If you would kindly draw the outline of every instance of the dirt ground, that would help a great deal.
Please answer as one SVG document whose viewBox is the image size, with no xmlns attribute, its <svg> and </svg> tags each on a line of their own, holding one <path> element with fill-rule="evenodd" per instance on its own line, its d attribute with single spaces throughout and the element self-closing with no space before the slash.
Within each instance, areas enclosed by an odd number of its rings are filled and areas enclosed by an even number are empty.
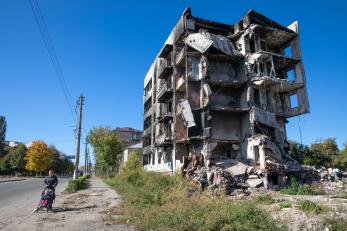
<svg viewBox="0 0 347 231">
<path fill-rule="evenodd" d="M 270 205 L 266 205 L 260 206 L 272 216 L 274 220 L 279 220 L 283 222 L 290 231 L 301 231 L 305 230 L 309 231 L 314 230 L 329 230 L 324 225 L 325 219 L 347 219 L 347 199 L 341 199 L 337 198 L 327 195 L 309 196 L 299 195 L 282 195 L 278 193 L 275 193 L 270 196 L 274 199 L 275 203 Z M 308 200 L 314 202 L 319 205 L 324 207 L 324 211 L 320 214 L 308 214 L 302 211 L 298 207 L 298 202 Z M 280 205 L 285 202 L 290 203 L 292 207 L 288 208 L 281 208 Z"/>
<path fill-rule="evenodd" d="M 34 212 L 19 220 L 15 221 L 9 226 L 5 226 L 4 230 L 23 230 L 27 231 L 46 230 L 72 231 L 81 230 L 121 230 L 127 231 L 134 230 L 133 228 L 125 224 L 118 224 L 117 220 L 121 215 L 121 201 L 119 195 L 107 185 L 100 180 L 95 178 L 90 179 L 90 180 L 88 189 L 82 190 L 72 194 L 65 194 L 62 192 L 58 192 L 56 201 L 53 205 L 53 212 L 39 211 L 38 213 Z"/>
</svg>

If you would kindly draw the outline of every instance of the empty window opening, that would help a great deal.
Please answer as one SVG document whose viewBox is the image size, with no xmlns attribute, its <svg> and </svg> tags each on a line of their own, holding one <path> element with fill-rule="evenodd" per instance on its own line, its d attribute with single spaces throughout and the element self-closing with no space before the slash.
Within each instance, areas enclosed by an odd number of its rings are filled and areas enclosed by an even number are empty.
<svg viewBox="0 0 347 231">
<path fill-rule="evenodd" d="M 255 125 L 254 130 L 255 134 L 262 134 L 266 136 L 272 140 L 272 141 L 276 140 L 275 134 L 275 130 L 274 128 L 258 122 Z"/>
<path fill-rule="evenodd" d="M 255 42 L 254 38 L 250 38 L 252 39 L 249 39 L 250 52 L 253 53 L 255 53 Z"/>
<path fill-rule="evenodd" d="M 290 108 L 294 108 L 298 107 L 298 101 L 297 94 L 292 94 L 294 95 L 290 95 Z"/>
<path fill-rule="evenodd" d="M 268 178 L 268 179 L 272 184 L 273 185 L 278 185 L 279 183 L 278 179 L 278 175 L 276 173 L 273 172 L 269 173 Z"/>
<path fill-rule="evenodd" d="M 259 159 L 259 147 L 258 146 L 254 146 L 253 148 L 254 158 L 254 163 L 255 165 L 259 165 L 260 164 Z"/>
<path fill-rule="evenodd" d="M 295 81 L 295 73 L 294 69 L 292 69 L 288 71 L 287 74 L 287 80 L 290 81 Z"/>
<path fill-rule="evenodd" d="M 260 93 L 259 89 L 254 88 L 254 102 L 255 106 L 260 107 L 261 107 L 260 97 Z"/>
<path fill-rule="evenodd" d="M 267 51 L 267 49 L 266 45 L 265 40 L 261 40 L 260 42 L 260 46 L 262 51 Z"/>
<path fill-rule="evenodd" d="M 230 158 L 232 157 L 231 152 L 230 150 L 227 150 L 227 157 Z"/>
<path fill-rule="evenodd" d="M 292 57 L 291 51 L 291 47 L 289 46 L 285 48 L 284 51 L 284 56 L 288 57 Z"/>
<path fill-rule="evenodd" d="M 267 89 L 266 94 L 266 110 L 270 111 L 271 113 L 272 111 L 272 95 L 271 91 L 268 91 Z"/>
</svg>

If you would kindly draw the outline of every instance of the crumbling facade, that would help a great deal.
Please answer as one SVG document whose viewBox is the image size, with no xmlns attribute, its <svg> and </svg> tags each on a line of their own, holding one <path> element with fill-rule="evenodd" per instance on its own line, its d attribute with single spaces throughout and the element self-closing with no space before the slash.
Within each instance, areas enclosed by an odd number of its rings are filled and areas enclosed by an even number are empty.
<svg viewBox="0 0 347 231">
<path fill-rule="evenodd" d="M 265 186 L 280 184 L 281 178 L 282 164 L 287 157 L 286 152 L 287 145 L 286 128 L 287 118 L 303 114 L 309 111 L 304 68 L 301 55 L 298 26 L 297 22 L 285 27 L 255 11 L 251 10 L 235 24 L 231 25 L 210 21 L 192 16 L 189 8 L 185 10 L 149 69 L 144 81 L 144 100 L 143 163 L 146 170 L 167 172 L 196 170 L 197 166 L 208 166 L 229 163 L 229 167 L 237 164 L 238 161 L 261 172 Z"/>
</svg>

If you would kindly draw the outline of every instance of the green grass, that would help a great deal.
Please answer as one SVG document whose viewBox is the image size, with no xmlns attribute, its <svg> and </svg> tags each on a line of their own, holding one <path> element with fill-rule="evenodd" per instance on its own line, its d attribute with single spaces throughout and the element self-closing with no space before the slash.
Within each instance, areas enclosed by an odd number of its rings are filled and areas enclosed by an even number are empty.
<svg viewBox="0 0 347 231">
<path fill-rule="evenodd" d="M 306 200 L 298 203 L 298 208 L 308 214 L 320 214 L 324 212 L 325 210 L 326 209 L 322 206 L 314 202 L 307 200 Z"/>
<path fill-rule="evenodd" d="M 308 185 L 302 185 L 297 181 L 293 178 L 292 178 L 289 185 L 285 188 L 282 188 L 280 191 L 280 193 L 290 195 L 317 195 L 318 193 L 312 190 L 312 188 Z"/>
<path fill-rule="evenodd" d="M 337 219 L 327 219 L 324 221 L 324 225 L 329 228 L 329 231 L 345 231 L 347 228 L 347 220 Z"/>
<path fill-rule="evenodd" d="M 87 179 L 90 178 L 90 175 L 86 175 L 88 176 L 83 176 L 78 178 L 74 180 L 73 179 L 68 181 L 68 183 L 67 187 L 65 191 L 69 193 L 73 193 L 79 190 L 84 189 L 86 188 L 87 184 Z"/>
<path fill-rule="evenodd" d="M 224 197 L 211 198 L 203 193 L 195 193 L 190 197 L 187 196 L 187 190 L 191 187 L 189 182 L 184 179 L 179 175 L 169 176 L 151 172 L 147 172 L 137 169 L 136 171 L 126 172 L 111 179 L 105 181 L 117 190 L 122 196 L 124 203 L 124 211 L 126 218 L 139 230 L 180 230 L 184 231 L 203 230 L 282 230 L 286 230 L 279 223 L 273 220 L 258 207 L 253 200 L 233 202 L 228 200 Z M 263 201 L 269 201 L 269 199 L 260 199 Z"/>
<path fill-rule="evenodd" d="M 281 209 L 286 208 L 292 208 L 292 204 L 288 201 L 283 201 L 285 202 L 281 202 L 279 205 Z"/>
<path fill-rule="evenodd" d="M 347 192 L 345 192 L 341 194 L 336 197 L 342 199 L 347 199 Z"/>
<path fill-rule="evenodd" d="M 258 196 L 256 199 L 256 202 L 260 204 L 270 205 L 271 204 L 275 203 L 275 201 L 271 196 L 267 195 L 260 195 L 262 196 Z"/>
</svg>

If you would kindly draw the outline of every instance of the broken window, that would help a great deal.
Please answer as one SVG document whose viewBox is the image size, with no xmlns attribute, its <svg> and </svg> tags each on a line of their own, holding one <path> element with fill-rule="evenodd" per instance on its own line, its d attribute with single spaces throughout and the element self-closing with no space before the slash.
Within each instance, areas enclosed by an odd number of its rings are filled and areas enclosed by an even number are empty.
<svg viewBox="0 0 347 231">
<path fill-rule="evenodd" d="M 266 43 L 265 40 L 261 40 L 260 43 L 260 47 L 262 51 L 267 51 Z"/>
<path fill-rule="evenodd" d="M 255 39 L 254 38 L 250 38 L 249 41 L 250 53 L 255 53 Z"/>
<path fill-rule="evenodd" d="M 254 105 L 260 108 L 261 106 L 260 96 L 260 92 L 259 89 L 255 88 L 253 89 L 254 99 Z"/>
<path fill-rule="evenodd" d="M 201 78 L 200 73 L 199 57 L 197 56 L 189 56 L 188 62 L 189 60 L 188 67 L 188 75 L 190 79 L 197 80 Z"/>
<path fill-rule="evenodd" d="M 294 108 L 298 107 L 298 101 L 297 94 L 292 94 L 294 95 L 290 95 L 290 108 Z"/>
</svg>

